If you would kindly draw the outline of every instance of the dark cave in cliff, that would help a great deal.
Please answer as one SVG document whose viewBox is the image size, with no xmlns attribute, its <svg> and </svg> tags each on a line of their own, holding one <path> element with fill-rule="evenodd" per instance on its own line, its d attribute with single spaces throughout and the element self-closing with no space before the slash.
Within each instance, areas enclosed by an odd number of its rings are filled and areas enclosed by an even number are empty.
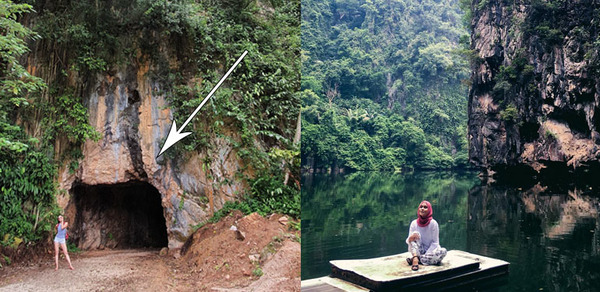
<svg viewBox="0 0 600 292">
<path fill-rule="evenodd" d="M 520 127 L 519 129 L 520 135 L 522 139 L 525 143 L 529 143 L 534 141 L 539 138 L 539 133 L 538 133 L 540 126 L 538 123 L 532 122 L 524 122 Z"/>
<path fill-rule="evenodd" d="M 74 207 L 75 217 L 73 221 L 73 226 L 70 230 L 74 242 L 82 249 L 99 248 L 122 248 L 163 247 L 167 246 L 168 242 L 165 219 L 161 202 L 161 196 L 157 189 L 145 182 L 131 182 L 122 184 L 106 185 L 77 185 L 72 188 L 71 211 Z"/>
<path fill-rule="evenodd" d="M 565 109 L 557 113 L 552 113 L 551 117 L 559 121 L 566 123 L 573 134 L 581 134 L 585 137 L 591 137 L 591 131 L 586 119 L 585 113 L 583 111 L 569 110 Z"/>
</svg>

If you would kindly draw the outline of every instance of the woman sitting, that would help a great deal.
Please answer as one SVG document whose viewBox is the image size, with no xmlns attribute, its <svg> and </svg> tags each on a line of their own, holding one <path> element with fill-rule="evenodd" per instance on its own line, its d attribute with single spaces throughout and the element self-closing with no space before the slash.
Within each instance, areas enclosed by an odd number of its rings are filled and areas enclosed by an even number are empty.
<svg viewBox="0 0 600 292">
<path fill-rule="evenodd" d="M 408 244 L 408 250 L 411 254 L 413 258 L 407 258 L 408 264 L 412 266 L 412 271 L 417 271 L 419 268 L 419 264 L 430 265 L 435 265 L 440 264 L 442 260 L 447 254 L 447 250 L 439 246 L 439 227 L 437 221 L 432 218 L 432 212 L 431 204 L 427 201 L 423 201 L 419 204 L 418 213 L 417 211 L 418 218 L 412 221 L 410 227 L 408 237 L 405 242 Z"/>
</svg>

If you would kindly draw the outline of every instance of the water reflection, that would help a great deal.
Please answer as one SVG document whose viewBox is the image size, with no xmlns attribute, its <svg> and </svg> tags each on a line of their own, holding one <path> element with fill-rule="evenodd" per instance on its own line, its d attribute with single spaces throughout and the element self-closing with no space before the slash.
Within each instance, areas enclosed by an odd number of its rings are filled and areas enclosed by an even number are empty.
<svg viewBox="0 0 600 292">
<path fill-rule="evenodd" d="M 472 252 L 504 259 L 511 263 L 509 284 L 506 291 L 596 291 L 596 282 L 600 277 L 600 273 L 596 267 L 599 262 L 599 231 L 598 212 L 600 208 L 599 199 L 588 191 L 573 189 L 564 194 L 551 193 L 545 188 L 537 185 L 529 189 L 525 190 L 499 186 L 475 186 L 469 193 L 469 218 L 467 226 L 467 249 Z"/>
<path fill-rule="evenodd" d="M 600 224 L 598 220 L 600 205 L 598 192 L 588 188 L 553 191 L 539 185 L 524 189 L 506 186 L 481 186 L 475 173 L 458 174 L 433 172 L 405 174 L 383 173 L 375 172 L 333 176 L 323 175 L 312 175 L 303 177 L 302 194 L 302 280 L 328 275 L 330 271 L 328 262 L 335 259 L 368 258 L 400 253 L 406 250 L 405 240 L 410 221 L 414 219 L 417 205 L 423 198 L 433 202 L 434 216 L 440 225 L 440 240 L 442 245 L 449 249 L 457 249 L 505 260 L 511 263 L 507 284 L 498 290 L 507 291 L 599 291 L 597 282 L 600 278 Z"/>
</svg>

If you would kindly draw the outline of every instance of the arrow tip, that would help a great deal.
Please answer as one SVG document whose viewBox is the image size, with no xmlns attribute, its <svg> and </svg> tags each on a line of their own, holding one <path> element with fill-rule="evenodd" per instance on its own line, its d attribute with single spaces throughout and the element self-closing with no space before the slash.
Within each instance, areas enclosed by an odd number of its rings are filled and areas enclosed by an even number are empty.
<svg viewBox="0 0 600 292">
<path fill-rule="evenodd" d="M 157 156 L 158 157 L 168 149 L 182 139 L 187 136 L 191 134 L 191 132 L 188 132 L 180 133 L 181 130 L 183 130 L 183 126 L 180 130 L 177 130 L 176 123 L 177 122 L 173 121 L 171 128 L 166 140 L 163 145 L 160 152 Z"/>
</svg>

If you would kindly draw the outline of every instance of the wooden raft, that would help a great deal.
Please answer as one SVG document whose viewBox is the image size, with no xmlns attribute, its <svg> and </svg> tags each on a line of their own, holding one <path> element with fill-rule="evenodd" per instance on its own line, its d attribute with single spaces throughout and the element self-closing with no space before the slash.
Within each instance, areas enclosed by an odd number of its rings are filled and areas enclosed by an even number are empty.
<svg viewBox="0 0 600 292">
<path fill-rule="evenodd" d="M 313 291 L 394 291 L 427 290 L 446 290 L 484 283 L 489 280 L 498 278 L 508 274 L 509 262 L 456 250 L 451 250 L 439 266 L 428 266 L 420 265 L 419 271 L 412 271 L 405 259 L 411 255 L 406 253 L 377 258 L 358 260 L 341 260 L 331 261 L 332 272 L 330 276 L 321 278 L 302 281 L 302 292 Z"/>
</svg>

